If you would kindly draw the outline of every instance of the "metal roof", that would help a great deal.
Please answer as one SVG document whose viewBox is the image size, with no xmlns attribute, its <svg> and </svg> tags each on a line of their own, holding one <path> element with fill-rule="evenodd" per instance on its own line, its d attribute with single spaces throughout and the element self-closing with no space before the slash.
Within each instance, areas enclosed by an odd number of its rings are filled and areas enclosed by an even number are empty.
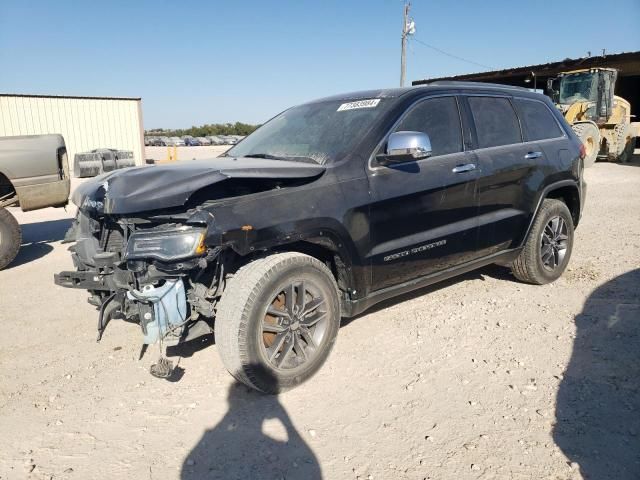
<svg viewBox="0 0 640 480">
<path fill-rule="evenodd" d="M 539 78 L 554 76 L 561 72 L 565 71 L 585 68 L 604 67 L 615 68 L 619 70 L 619 77 L 640 75 L 640 51 L 636 51 L 572 59 L 567 58 L 563 60 L 549 63 L 516 67 L 506 69 L 457 75 L 453 76 L 432 78 L 413 81 L 412 85 L 421 85 L 441 80 L 461 80 L 503 82 L 511 82 L 516 79 L 530 78 L 534 75 Z"/>
<path fill-rule="evenodd" d="M 41 98 L 49 98 L 72 99 L 102 100 L 109 100 L 140 101 L 142 97 L 118 97 L 84 96 L 58 95 L 30 94 L 22 94 L 0 93 L 0 97 L 18 97 Z"/>
</svg>

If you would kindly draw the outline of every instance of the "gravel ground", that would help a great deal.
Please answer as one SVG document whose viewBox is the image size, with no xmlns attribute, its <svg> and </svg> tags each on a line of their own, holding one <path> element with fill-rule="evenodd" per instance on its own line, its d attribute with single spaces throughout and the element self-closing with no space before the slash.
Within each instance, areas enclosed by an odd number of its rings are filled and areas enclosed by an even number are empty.
<svg viewBox="0 0 640 480">
<path fill-rule="evenodd" d="M 475 478 L 518 479 L 640 479 L 640 160 L 633 165 L 599 164 L 586 172 L 589 188 L 586 210 L 578 230 L 569 271 L 555 284 L 539 287 L 517 283 L 506 268 L 489 267 L 384 304 L 343 325 L 329 362 L 309 383 L 277 397 L 263 397 L 234 383 L 220 362 L 212 340 L 172 353 L 185 373 L 175 384 L 151 377 L 147 370 L 158 354 L 154 347 L 139 361 L 141 335 L 136 325 L 113 321 L 100 344 L 95 343 L 97 313 L 86 301 L 86 293 L 53 286 L 53 273 L 73 267 L 65 245 L 59 243 L 74 212 L 50 209 L 17 215 L 24 228 L 24 244 L 16 263 L 0 273 L 0 323 L 5 334 L 0 337 L 0 479 L 196 479 L 200 478 L 451 479 Z"/>
</svg>

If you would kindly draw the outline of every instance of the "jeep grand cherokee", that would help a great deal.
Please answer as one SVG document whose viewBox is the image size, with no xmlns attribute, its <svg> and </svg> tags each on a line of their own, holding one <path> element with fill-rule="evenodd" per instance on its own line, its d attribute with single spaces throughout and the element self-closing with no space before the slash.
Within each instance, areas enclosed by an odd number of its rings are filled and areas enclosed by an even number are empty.
<svg viewBox="0 0 640 480">
<path fill-rule="evenodd" d="M 80 212 L 67 238 L 76 270 L 59 273 L 54 279 L 58 285 L 89 290 L 89 302 L 99 308 L 99 337 L 110 319 L 121 318 L 140 325 L 144 344 L 185 342 L 212 331 L 224 365 L 236 379 L 263 392 L 275 393 L 300 384 L 320 368 L 334 344 L 341 318 L 356 315 L 380 301 L 491 263 L 510 265 L 516 279 L 540 285 L 557 280 L 568 264 L 585 196 L 583 177 L 584 148 L 552 103 L 544 96 L 514 87 L 450 82 L 415 88 L 368 91 L 330 97 L 290 108 L 263 125 L 220 158 L 115 171 L 80 185 L 72 197 Z M 156 365 L 156 375 L 170 374 L 170 365 Z"/>
</svg>

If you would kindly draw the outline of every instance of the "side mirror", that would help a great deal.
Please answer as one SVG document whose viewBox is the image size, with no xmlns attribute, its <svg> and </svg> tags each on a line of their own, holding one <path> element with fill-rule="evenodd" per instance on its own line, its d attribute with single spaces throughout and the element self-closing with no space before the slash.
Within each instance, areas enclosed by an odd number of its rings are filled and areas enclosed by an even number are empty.
<svg viewBox="0 0 640 480">
<path fill-rule="evenodd" d="M 386 153 L 376 157 L 382 163 L 397 163 L 420 160 L 431 156 L 432 150 L 430 139 L 426 133 L 414 131 L 401 131 L 392 133 L 389 137 L 387 143 Z"/>
</svg>

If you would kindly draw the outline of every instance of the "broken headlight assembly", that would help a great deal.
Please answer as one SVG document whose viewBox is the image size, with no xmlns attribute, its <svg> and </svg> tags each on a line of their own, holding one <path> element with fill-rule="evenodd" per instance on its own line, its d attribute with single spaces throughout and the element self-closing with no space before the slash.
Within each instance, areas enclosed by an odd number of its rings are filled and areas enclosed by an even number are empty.
<svg viewBox="0 0 640 480">
<path fill-rule="evenodd" d="M 202 228 L 195 228 L 186 226 L 175 229 L 162 231 L 138 231 L 132 234 L 129 239 L 127 244 L 125 258 L 127 260 L 152 258 L 164 261 L 171 261 L 184 259 L 202 255 L 207 251 L 204 242 L 206 230 Z"/>
</svg>

